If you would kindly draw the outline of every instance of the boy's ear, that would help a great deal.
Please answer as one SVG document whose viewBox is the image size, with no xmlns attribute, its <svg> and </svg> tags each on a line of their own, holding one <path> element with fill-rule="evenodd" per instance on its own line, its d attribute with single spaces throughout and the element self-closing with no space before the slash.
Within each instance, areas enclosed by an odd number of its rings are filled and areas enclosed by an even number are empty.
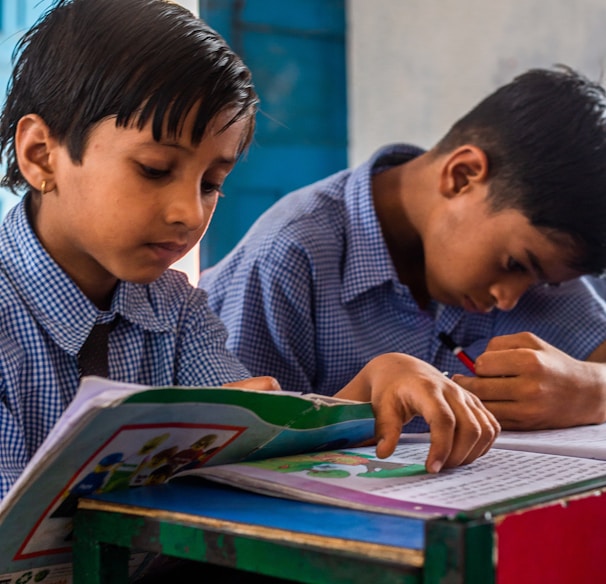
<svg viewBox="0 0 606 584">
<path fill-rule="evenodd" d="M 56 141 L 52 138 L 49 128 L 43 119 L 36 114 L 28 114 L 20 119 L 17 125 L 14 142 L 18 165 L 22 175 L 29 184 L 36 190 L 49 191 L 55 188 L 51 153 Z"/>
<path fill-rule="evenodd" d="M 488 159 L 484 150 L 473 145 L 462 145 L 448 154 L 441 168 L 440 183 L 439 187 L 442 195 L 450 198 L 468 192 L 475 186 L 484 184 L 488 178 Z"/>
</svg>

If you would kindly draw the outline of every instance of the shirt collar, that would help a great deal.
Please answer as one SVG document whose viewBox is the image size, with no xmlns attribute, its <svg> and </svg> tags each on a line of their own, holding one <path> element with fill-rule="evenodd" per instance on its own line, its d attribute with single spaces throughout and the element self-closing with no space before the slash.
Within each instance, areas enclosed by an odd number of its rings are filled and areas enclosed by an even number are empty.
<svg viewBox="0 0 606 584">
<path fill-rule="evenodd" d="M 397 274 L 383 237 L 372 199 L 371 180 L 373 175 L 394 166 L 405 163 L 423 153 L 422 149 L 408 144 L 394 144 L 379 149 L 370 160 L 353 170 L 346 184 L 344 201 L 347 215 L 346 229 L 348 242 L 344 267 L 342 301 L 348 302 L 368 290 L 389 281 L 398 282 Z"/>
<path fill-rule="evenodd" d="M 155 310 L 147 286 L 120 282 L 116 291 L 109 311 L 100 311 L 86 296 L 45 250 L 35 234 L 28 220 L 26 209 L 29 200 L 27 196 L 10 211 L 0 228 L 0 265 L 4 270 L 7 278 L 18 292 L 27 308 L 60 348 L 72 355 L 77 354 L 96 322 L 108 322 L 118 314 L 123 318 L 150 331 L 166 331 L 172 328 L 169 317 L 161 310 Z"/>
</svg>

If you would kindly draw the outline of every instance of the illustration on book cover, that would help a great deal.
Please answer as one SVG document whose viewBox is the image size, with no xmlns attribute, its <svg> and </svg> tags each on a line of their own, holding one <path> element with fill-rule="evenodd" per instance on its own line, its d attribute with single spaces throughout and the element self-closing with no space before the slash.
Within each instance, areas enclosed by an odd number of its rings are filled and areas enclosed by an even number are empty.
<svg viewBox="0 0 606 584">
<path fill-rule="evenodd" d="M 237 438 L 246 428 L 216 425 L 174 424 L 147 424 L 141 425 L 124 426 L 93 454 L 54 501 L 27 538 L 15 559 L 19 559 L 40 553 L 55 553 L 71 547 L 72 527 L 72 518 L 76 510 L 78 498 L 84 495 L 97 494 L 122 488 L 164 483 L 177 473 L 198 468 L 204 465 L 216 454 Z"/>
</svg>

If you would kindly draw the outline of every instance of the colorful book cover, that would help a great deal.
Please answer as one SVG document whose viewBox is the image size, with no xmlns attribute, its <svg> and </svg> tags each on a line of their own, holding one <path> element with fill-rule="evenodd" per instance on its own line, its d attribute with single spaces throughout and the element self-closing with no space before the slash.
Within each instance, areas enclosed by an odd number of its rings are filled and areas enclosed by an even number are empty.
<svg viewBox="0 0 606 584">
<path fill-rule="evenodd" d="M 113 382 L 98 378 L 86 378 L 74 400 L 18 480 L 0 504 L 0 584 L 20 583 L 36 578 L 48 584 L 65 582 L 71 556 L 72 520 L 79 496 L 165 482 L 177 474 L 210 465 L 260 459 L 287 454 L 351 446 L 373 437 L 374 419 L 370 405 L 312 395 L 220 388 L 152 388 Z"/>
</svg>

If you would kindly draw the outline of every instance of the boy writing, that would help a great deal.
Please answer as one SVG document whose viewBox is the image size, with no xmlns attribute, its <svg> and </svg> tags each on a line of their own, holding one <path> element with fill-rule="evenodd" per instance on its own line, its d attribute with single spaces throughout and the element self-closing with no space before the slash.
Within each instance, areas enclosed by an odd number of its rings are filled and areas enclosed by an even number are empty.
<svg viewBox="0 0 606 584">
<path fill-rule="evenodd" d="M 602 88 L 570 70 L 530 70 L 494 92 L 458 121 L 437 145 L 428 151 L 406 144 L 387 146 L 359 168 L 346 170 L 284 197 L 262 216 L 234 250 L 216 266 L 204 272 L 199 285 L 208 291 L 211 308 L 221 316 L 229 331 L 228 345 L 253 372 L 271 372 L 285 388 L 331 394 L 376 355 L 392 351 L 411 354 L 455 375 L 454 379 L 481 398 L 506 429 L 546 428 L 606 421 L 606 368 L 596 361 L 606 360 L 606 311 L 590 280 L 575 280 L 579 275 L 601 273 L 606 265 L 606 99 Z M 474 378 L 439 339 L 446 332 L 476 360 Z M 409 429 L 426 429 L 419 420 Z"/>
<path fill-rule="evenodd" d="M 108 347 L 105 366 L 110 379 L 152 385 L 231 385 L 272 389 L 275 380 L 264 378 L 248 380 L 249 371 L 225 348 L 226 333 L 220 321 L 208 310 L 205 293 L 190 286 L 183 275 L 167 269 L 202 238 L 214 211 L 223 182 L 252 138 L 257 99 L 248 69 L 215 32 L 181 6 L 160 0 L 60 0 L 21 40 L 0 127 L 0 150 L 8 165 L 3 184 L 26 195 L 9 214 L 0 229 L 0 498 L 5 494 L 75 394 L 80 376 L 89 371 L 88 356 L 103 348 L 88 341 L 104 330 Z M 406 355 L 385 355 L 348 382 L 339 394 L 346 398 L 372 401 L 376 413 L 377 451 L 382 457 L 393 451 L 403 422 L 416 413 L 432 419 L 433 440 L 427 463 L 429 470 L 469 462 L 489 449 L 499 425 L 477 399 L 431 367 Z M 403 386 L 398 379 L 409 366 L 420 373 L 414 387 Z"/>
</svg>

